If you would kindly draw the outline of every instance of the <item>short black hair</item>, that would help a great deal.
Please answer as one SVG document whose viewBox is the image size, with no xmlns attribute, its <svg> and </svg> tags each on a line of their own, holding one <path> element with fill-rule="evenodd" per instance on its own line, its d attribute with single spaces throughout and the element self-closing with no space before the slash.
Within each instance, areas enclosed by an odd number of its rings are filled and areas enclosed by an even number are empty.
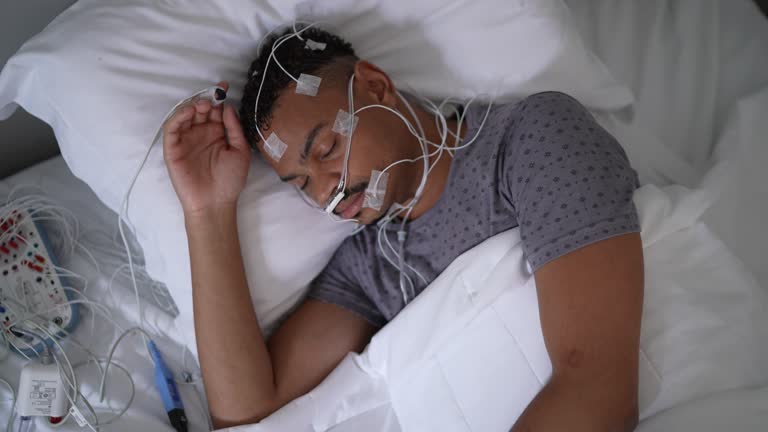
<svg viewBox="0 0 768 432">
<path fill-rule="evenodd" d="M 281 92 L 294 82 L 274 61 L 270 62 L 266 77 L 261 77 L 273 46 L 278 39 L 293 32 L 293 25 L 279 33 L 273 33 L 264 40 L 255 60 L 250 65 L 239 112 L 240 120 L 247 142 L 255 149 L 260 137 L 256 128 L 268 129 L 276 102 Z M 297 79 L 301 73 L 319 75 L 324 69 L 343 60 L 359 60 L 351 45 L 339 36 L 312 26 L 301 33 L 302 40 L 297 37 L 293 37 L 283 42 L 275 52 L 275 56 L 283 67 Z M 323 50 L 314 50 L 306 47 L 306 39 L 327 44 Z M 258 115 L 254 116 L 256 97 L 263 80 L 258 102 Z M 349 61 L 350 67 L 348 72 L 350 76 L 353 69 L 353 63 Z"/>
</svg>

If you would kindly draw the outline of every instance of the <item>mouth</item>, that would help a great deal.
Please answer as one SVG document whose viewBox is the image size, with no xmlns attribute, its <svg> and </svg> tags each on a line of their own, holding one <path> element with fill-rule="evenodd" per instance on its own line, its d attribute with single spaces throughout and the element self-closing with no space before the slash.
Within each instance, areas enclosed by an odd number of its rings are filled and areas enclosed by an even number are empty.
<svg viewBox="0 0 768 432">
<path fill-rule="evenodd" d="M 355 217 L 362 209 L 363 204 L 365 195 L 364 191 L 360 191 L 351 195 L 346 199 L 339 204 L 336 214 L 340 216 L 344 219 L 351 219 Z"/>
</svg>

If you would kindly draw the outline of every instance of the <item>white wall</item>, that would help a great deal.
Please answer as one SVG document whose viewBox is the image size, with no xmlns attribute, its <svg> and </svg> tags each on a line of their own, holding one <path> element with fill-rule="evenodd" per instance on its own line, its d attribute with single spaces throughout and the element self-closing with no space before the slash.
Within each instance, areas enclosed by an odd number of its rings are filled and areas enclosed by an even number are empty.
<svg viewBox="0 0 768 432">
<path fill-rule="evenodd" d="M 51 130 L 46 124 L 20 109 L 7 121 L 0 121 L 0 179 L 23 168 L 57 154 L 58 148 Z M 75 0 L 0 0 L 0 67 L 4 66 L 8 60 L 26 40 L 39 32 L 57 15 L 75 2 Z"/>
</svg>

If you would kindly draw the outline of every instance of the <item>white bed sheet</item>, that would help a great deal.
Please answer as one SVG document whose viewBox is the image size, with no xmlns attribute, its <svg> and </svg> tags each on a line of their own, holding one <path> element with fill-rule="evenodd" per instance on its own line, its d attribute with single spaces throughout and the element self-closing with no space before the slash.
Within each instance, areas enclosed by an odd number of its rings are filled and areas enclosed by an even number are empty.
<svg viewBox="0 0 768 432">
<path fill-rule="evenodd" d="M 744 169 L 734 183 L 739 186 L 729 194 L 731 201 L 721 200 L 710 209 L 712 229 L 760 276 L 764 286 L 768 288 L 765 258 L 766 230 L 755 230 L 758 223 L 767 219 L 765 201 L 757 202 L 751 198 L 766 195 L 758 171 L 768 163 L 760 114 L 768 104 L 760 90 L 768 84 L 768 60 L 763 51 L 768 44 L 768 32 L 765 22 L 750 0 L 728 1 L 663 0 L 640 2 L 597 1 L 590 2 L 569 2 L 587 40 L 620 80 L 627 81 L 636 93 L 635 124 L 649 130 L 690 164 L 688 177 L 690 185 L 720 156 L 731 156 L 735 133 Z M 764 425 L 766 390 L 737 391 L 668 410 L 644 422 L 639 429 L 645 432 L 660 430 L 723 430 L 705 426 L 717 424 L 718 419 L 710 414 L 722 409 L 729 430 L 751 430 L 750 425 Z M 53 159 L 0 184 L 0 193 L 4 193 L 12 183 L 22 182 L 40 185 L 76 213 L 85 228 L 115 230 L 114 214 L 104 208 L 87 188 L 71 176 L 61 160 Z M 124 419 L 109 430 L 134 430 L 171 431 L 152 382 L 149 361 L 138 353 L 139 342 L 133 341 L 118 351 L 118 361 L 132 369 L 137 383 L 137 400 Z M 147 307 L 144 314 L 159 333 L 175 335 L 170 317 L 159 309 Z M 125 306 L 117 313 L 119 321 L 126 323 L 135 319 L 131 290 L 124 282 L 115 290 Z M 378 430 L 397 420 L 392 406 L 385 403 L 370 408 L 368 420 L 375 419 Z M 194 394 L 183 388 L 183 395 L 194 430 L 205 430 L 205 424 Z M 92 276 L 90 294 L 105 291 L 105 280 L 95 277 L 84 257 L 77 257 L 71 264 L 73 269 Z M 179 370 L 181 346 L 166 338 L 160 338 L 161 347 L 175 370 Z M 17 359 L 3 362 L 0 376 L 15 384 L 22 362 Z M 102 354 L 112 339 L 112 330 L 101 328 L 93 342 Z M 750 123 L 742 123 L 743 116 L 731 117 L 738 106 L 754 120 Z M 118 407 L 127 395 L 124 391 L 109 392 Z M 344 424 L 350 430 L 363 430 L 353 417 Z M 76 334 L 87 332 L 88 315 Z M 0 419 L 7 412 L 8 404 L 0 404 Z M 82 430 L 72 425 L 59 430 Z M 86 386 L 92 391 L 92 379 Z M 718 47 L 714 57 L 712 46 Z"/>
<path fill-rule="evenodd" d="M 115 251 L 120 249 L 110 241 L 116 230 L 116 214 L 104 206 L 87 186 L 72 175 L 61 157 L 57 157 L 39 164 L 0 182 L 0 196 L 3 200 L 14 186 L 24 184 L 41 188 L 51 199 L 72 211 L 79 220 L 83 243 L 87 246 L 104 243 L 106 237 Z M 132 372 L 136 388 L 136 396 L 130 409 L 119 421 L 101 430 L 133 432 L 139 430 L 163 432 L 173 432 L 154 384 L 154 371 L 139 336 L 129 336 L 116 351 L 115 360 Z M 118 278 L 113 286 L 114 298 L 107 291 L 109 279 L 116 266 L 125 263 L 120 258 L 95 252 L 102 273 L 97 272 L 91 260 L 80 250 L 61 265 L 88 278 L 88 298 L 105 303 L 113 313 L 116 321 L 125 328 L 135 326 L 137 315 L 133 291 L 128 280 Z M 174 326 L 172 317 L 145 299 L 141 299 L 148 332 L 157 335 L 156 341 L 166 360 L 177 374 L 186 369 L 198 375 L 193 355 L 186 354 L 186 368 L 181 368 L 183 348 Z M 77 372 L 82 384 L 81 392 L 96 406 L 102 420 L 109 418 L 111 414 L 98 408 L 110 405 L 119 409 L 124 406 L 130 394 L 127 382 L 118 371 L 110 374 L 105 402 L 99 404 L 97 392 L 98 382 L 94 367 L 85 367 Z M 95 333 L 91 334 L 92 313 L 86 309 L 74 334 L 77 339 L 88 346 L 100 357 L 105 357 L 116 337 L 113 327 L 102 318 L 96 317 Z M 193 431 L 208 430 L 207 421 L 198 396 L 192 386 L 185 385 L 180 388 Z M 12 353 L 8 359 L 0 363 L 0 376 L 18 388 L 19 373 L 26 360 Z M 87 356 L 65 338 L 61 342 L 73 363 L 85 360 Z M 68 424 L 57 429 L 50 428 L 41 421 L 37 421 L 38 431 L 83 431 L 71 419 Z M 11 403 L 0 402 L 0 425 L 4 427 Z M 0 400 L 6 400 L 6 390 L 0 387 Z"/>
<path fill-rule="evenodd" d="M 689 164 L 695 175 L 685 182 L 690 187 L 714 163 L 727 157 L 737 164 L 723 198 L 711 208 L 704 220 L 750 268 L 764 288 L 768 291 L 768 230 L 762 229 L 768 217 L 768 191 L 763 172 L 768 163 L 768 144 L 765 118 L 768 111 L 768 20 L 751 0 L 654 0 L 632 1 L 600 0 L 566 0 L 587 45 L 601 58 L 617 79 L 631 88 L 636 97 L 633 124 L 651 131 L 661 142 Z"/>
<path fill-rule="evenodd" d="M 517 229 L 494 236 L 458 258 L 410 305 L 375 336 L 363 355 L 349 355 L 327 380 L 307 395 L 298 399 L 261 423 L 232 429 L 241 432 L 288 431 L 319 431 L 350 432 L 355 430 L 402 431 L 506 431 L 547 381 L 552 371 L 540 327 L 535 283 L 525 265 Z M 641 218 L 646 265 L 646 288 L 641 339 L 640 376 L 640 416 L 644 421 L 661 411 L 719 391 L 768 383 L 768 372 L 763 365 L 768 362 L 768 298 L 741 262 L 698 220 L 708 202 L 707 193 L 693 192 L 674 186 L 661 189 L 647 185 L 635 195 Z"/>
<path fill-rule="evenodd" d="M 719 393 L 684 404 L 661 413 L 641 425 L 636 432 L 667 432 L 671 431 L 712 432 L 754 432 L 765 431 L 768 425 L 768 387 L 753 388 L 727 391 Z"/>
<path fill-rule="evenodd" d="M 449 390 L 464 398 L 464 403 L 482 407 L 489 403 L 503 403 L 507 410 L 499 408 L 492 411 L 505 415 L 493 417 L 477 412 L 469 421 L 477 427 L 469 430 L 495 430 L 494 426 L 515 417 L 546 379 L 548 363 L 539 334 L 519 329 L 515 337 L 530 349 L 526 361 L 532 361 L 538 369 L 533 380 L 525 374 L 526 368 L 510 368 L 503 361 L 516 358 L 510 344 L 499 345 L 485 333 L 490 329 L 504 330 L 477 319 L 471 321 L 463 335 L 441 350 L 442 374 L 449 372 L 451 379 L 444 382 L 459 388 L 438 390 L 430 386 L 430 375 L 404 377 L 400 372 L 410 363 L 419 363 L 410 354 L 418 344 L 422 364 L 435 368 L 434 357 L 429 358 L 424 346 L 433 346 L 432 354 L 437 353 L 439 333 L 423 332 L 422 339 L 397 337 L 406 329 L 423 327 L 414 322 L 427 315 L 434 317 L 436 312 L 410 308 L 378 336 L 363 361 L 352 356 L 322 385 L 307 397 L 300 399 L 254 430 L 299 430 L 308 424 L 306 407 L 298 411 L 294 408 L 310 401 L 324 401 L 326 408 L 309 410 L 310 415 L 325 414 L 314 419 L 314 430 L 323 430 L 336 424 L 334 431 L 360 430 L 373 422 L 378 430 L 413 430 L 413 426 L 424 426 L 435 420 L 435 416 L 423 417 L 424 409 L 409 409 L 410 403 L 404 396 L 409 395 L 419 398 L 422 393 L 410 385 L 422 385 L 434 395 Z M 0 183 L 0 195 L 5 193 L 15 184 L 34 184 L 74 211 L 87 231 L 113 233 L 116 215 L 101 205 L 87 187 L 72 176 L 60 158 L 54 158 Z M 118 351 L 117 361 L 131 369 L 137 384 L 137 399 L 123 420 L 108 430 L 136 430 L 141 427 L 155 431 L 171 431 L 152 382 L 152 370 L 137 338 Z M 681 395 L 682 384 L 695 377 L 698 370 L 685 368 L 684 357 L 666 356 L 671 359 L 666 365 L 655 365 L 644 368 L 643 400 L 647 415 L 694 396 L 707 394 L 707 389 L 719 388 L 716 376 L 698 386 L 699 394 L 687 387 Z M 672 200 L 656 207 L 656 214 L 645 217 L 647 243 L 657 242 L 661 237 L 689 225 L 696 212 L 690 213 L 691 205 L 699 209 L 707 203 L 708 193 L 697 197 L 689 197 L 685 207 L 680 206 L 681 200 Z M 727 275 L 720 283 L 738 288 L 745 286 L 742 273 L 730 267 L 716 267 L 724 264 L 722 259 L 715 259 L 703 250 L 718 251 L 718 243 L 704 227 L 700 227 L 701 232 L 689 239 L 702 242 L 697 248 L 700 252 L 699 259 L 711 260 L 716 274 Z M 525 290 L 494 298 L 494 312 L 502 320 L 495 322 L 514 326 L 515 322 L 505 321 L 505 308 L 519 308 L 521 304 L 536 304 L 530 283 Z M 106 279 L 96 275 L 92 266 L 84 256 L 76 256 L 68 267 L 90 277 L 89 296 L 107 301 Z M 113 308 L 119 322 L 127 327 L 136 317 L 131 287 L 124 281 L 114 287 L 121 308 Z M 175 335 L 171 317 L 158 308 L 145 304 L 145 313 L 153 333 Z M 190 430 L 205 430 L 206 423 L 201 413 L 197 397 L 189 388 L 181 388 L 193 426 Z M 460 355 L 468 341 L 475 341 L 474 352 L 489 351 L 502 361 L 479 368 L 471 368 L 472 358 Z M 109 326 L 101 326 L 89 341 L 98 353 L 104 354 L 115 336 Z M 175 371 L 180 371 L 181 346 L 166 337 L 159 337 L 160 345 Z M 15 384 L 23 362 L 19 358 L 4 363 L 1 376 Z M 744 386 L 759 377 L 759 371 L 750 369 L 743 358 L 735 363 Z M 121 382 L 118 378 L 107 397 L 118 408 L 127 399 L 127 388 L 120 388 Z M 456 419 L 442 406 L 443 430 L 455 430 Z M 461 310 L 461 305 L 443 303 L 438 306 L 445 318 Z M 82 375 L 86 380 L 84 393 L 94 399 L 95 375 Z M 90 314 L 85 319 L 75 334 L 81 339 L 88 339 Z M 399 383 L 393 386 L 382 385 L 382 381 L 370 381 L 371 370 L 377 371 L 377 375 Z M 674 380 L 663 385 L 655 379 L 658 373 L 663 374 L 668 367 Z M 488 241 L 496 243 L 496 248 L 517 233 L 511 232 Z M 472 274 L 453 271 L 440 278 L 470 278 Z M 433 309 L 427 297 L 421 297 L 413 306 Z M 485 380 L 489 393 L 474 392 L 479 380 Z M 84 357 L 64 342 L 74 362 Z M 711 346 L 702 351 L 714 356 L 723 346 Z M 497 394 L 498 398 L 486 400 L 474 398 L 479 394 Z M 530 320 L 536 320 L 536 307 L 527 309 Z M 699 327 L 690 330 L 710 334 L 713 328 Z M 680 254 L 686 247 L 685 240 L 671 254 Z M 517 390 L 513 397 L 502 392 L 511 386 Z M 333 411 L 334 402 L 338 402 L 348 410 Z M 100 260 L 105 273 L 111 262 Z M 81 430 L 72 423 L 62 430 Z M 394 405 L 389 394 L 400 394 Z M 433 406 L 451 400 L 431 400 Z M 291 428 L 285 428 L 285 418 L 290 417 Z M 667 340 L 665 349 L 674 344 L 675 340 Z M 474 269 L 474 277 L 485 273 Z M 717 296 L 719 290 L 710 290 L 709 294 Z M 463 259 L 467 266 L 473 262 L 467 258 Z M 757 421 L 752 416 L 743 421 Z M 277 421 L 280 427 L 269 427 Z M 499 357 L 499 350 L 507 353 Z M 468 367 L 475 371 L 467 374 Z"/>
</svg>

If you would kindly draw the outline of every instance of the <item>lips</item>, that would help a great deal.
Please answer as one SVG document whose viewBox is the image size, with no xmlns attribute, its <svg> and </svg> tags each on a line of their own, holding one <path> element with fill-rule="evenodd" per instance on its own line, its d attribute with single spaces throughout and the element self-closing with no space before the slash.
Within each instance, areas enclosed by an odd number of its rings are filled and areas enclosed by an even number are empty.
<svg viewBox="0 0 768 432">
<path fill-rule="evenodd" d="M 339 204 L 338 213 L 342 218 L 347 219 L 351 219 L 361 211 L 364 199 L 364 192 L 360 191 L 350 196 Z"/>
</svg>

